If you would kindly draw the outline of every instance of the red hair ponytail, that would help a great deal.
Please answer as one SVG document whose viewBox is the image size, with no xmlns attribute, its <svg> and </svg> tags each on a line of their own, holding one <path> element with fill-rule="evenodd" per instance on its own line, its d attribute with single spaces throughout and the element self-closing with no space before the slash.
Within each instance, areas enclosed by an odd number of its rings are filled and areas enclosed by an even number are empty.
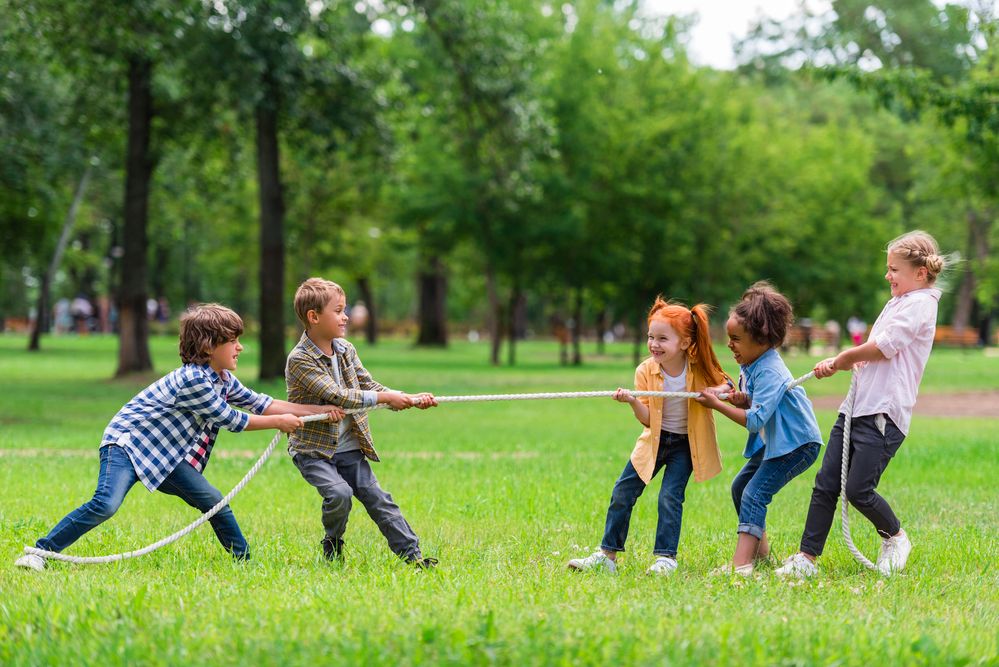
<svg viewBox="0 0 999 667">
<path fill-rule="evenodd" d="M 711 340 L 708 315 L 710 311 L 710 306 L 703 304 L 697 304 L 691 310 L 694 329 L 696 333 L 688 350 L 688 355 L 701 365 L 704 374 L 712 386 L 724 383 L 726 379 L 712 345 Z"/>
</svg>

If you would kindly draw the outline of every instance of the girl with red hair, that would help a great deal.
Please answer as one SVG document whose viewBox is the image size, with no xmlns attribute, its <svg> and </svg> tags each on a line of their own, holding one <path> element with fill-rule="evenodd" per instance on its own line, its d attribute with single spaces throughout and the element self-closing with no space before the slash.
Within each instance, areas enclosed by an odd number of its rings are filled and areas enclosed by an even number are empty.
<svg viewBox="0 0 999 667">
<path fill-rule="evenodd" d="M 664 469 L 658 502 L 658 518 L 653 553 L 656 558 L 648 573 L 670 575 L 677 569 L 677 556 L 685 491 L 691 473 L 698 482 L 710 479 L 722 470 L 712 411 L 687 398 L 636 397 L 619 387 L 613 399 L 630 405 L 643 430 L 613 490 L 600 549 L 588 557 L 571 560 L 568 564 L 570 570 L 604 570 L 616 573 L 617 555 L 624 551 L 633 506 L 653 478 Z M 724 392 L 734 387 L 731 379 L 724 373 L 712 348 L 708 323 L 708 307 L 700 303 L 691 309 L 657 298 L 648 315 L 648 348 L 650 355 L 635 371 L 635 389 L 639 391 L 679 391 L 694 392 L 709 388 Z"/>
</svg>

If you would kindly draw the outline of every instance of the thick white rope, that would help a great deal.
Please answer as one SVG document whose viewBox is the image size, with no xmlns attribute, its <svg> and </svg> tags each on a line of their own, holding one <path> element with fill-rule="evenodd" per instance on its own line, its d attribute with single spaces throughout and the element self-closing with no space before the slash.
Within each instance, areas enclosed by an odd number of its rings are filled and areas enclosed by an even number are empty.
<svg viewBox="0 0 999 667">
<path fill-rule="evenodd" d="M 23 552 L 44 558 L 79 564 L 95 564 L 112 562 L 142 556 L 178 540 L 187 535 L 217 514 L 224 507 L 246 486 L 272 454 L 281 437 L 280 431 L 275 436 L 259 458 L 237 485 L 213 507 L 192 523 L 171 535 L 141 549 L 112 555 L 92 557 L 78 557 L 26 546 Z M 483 402 L 488 401 L 612 397 L 616 391 L 593 391 L 589 392 L 562 392 L 442 396 L 436 397 L 437 403 Z M 844 448 L 842 473 L 843 533 L 848 547 L 858 561 L 870 568 L 876 567 L 861 554 L 853 544 L 849 530 L 845 492 L 846 478 L 848 468 L 850 415 L 846 414 L 844 426 Z M 700 396 L 699 392 L 628 391 L 633 396 L 694 398 Z M 813 371 L 788 383 L 788 391 L 814 377 Z M 302 417 L 303 422 L 320 421 L 327 419 L 325 414 Z M 848 400 L 851 413 L 854 387 L 852 382 Z M 365 412 L 375 408 L 364 408 L 346 411 L 350 413 Z M 727 398 L 728 394 L 720 394 L 721 399 Z"/>
<path fill-rule="evenodd" d="M 858 375 L 858 370 L 853 370 L 850 387 L 845 402 L 842 447 L 841 480 L 840 502 L 841 506 L 841 521 L 842 535 L 847 547 L 857 562 L 875 571 L 878 567 L 863 555 L 853 542 L 849 525 L 849 504 L 846 491 L 849 466 L 851 435 L 851 425 L 854 406 L 856 388 Z"/>
</svg>

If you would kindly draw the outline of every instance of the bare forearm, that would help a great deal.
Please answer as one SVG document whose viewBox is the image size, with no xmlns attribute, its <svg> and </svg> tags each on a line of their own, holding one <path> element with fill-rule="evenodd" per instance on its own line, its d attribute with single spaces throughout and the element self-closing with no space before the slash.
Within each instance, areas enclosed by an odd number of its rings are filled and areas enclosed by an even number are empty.
<svg viewBox="0 0 999 667">
<path fill-rule="evenodd" d="M 288 401 L 274 399 L 262 415 L 291 414 L 298 416 L 309 416 L 326 412 L 329 408 L 325 406 L 293 403 Z"/>
<path fill-rule="evenodd" d="M 849 370 L 856 364 L 862 362 L 880 361 L 886 358 L 877 346 L 874 341 L 867 341 L 861 345 L 845 350 L 835 357 L 835 366 L 836 370 Z"/>
<path fill-rule="evenodd" d="M 265 413 L 264 415 L 257 415 L 251 414 L 247 427 L 243 430 L 248 431 L 275 429 L 279 427 L 279 413 L 269 414 Z"/>
<path fill-rule="evenodd" d="M 746 414 L 746 410 L 737 407 L 727 403 L 721 402 L 714 408 L 718 411 L 739 425 L 745 427 L 747 423 Z"/>
<path fill-rule="evenodd" d="M 630 404 L 636 419 L 644 426 L 648 427 L 650 420 L 650 412 L 648 406 L 638 399 L 634 399 Z"/>
</svg>

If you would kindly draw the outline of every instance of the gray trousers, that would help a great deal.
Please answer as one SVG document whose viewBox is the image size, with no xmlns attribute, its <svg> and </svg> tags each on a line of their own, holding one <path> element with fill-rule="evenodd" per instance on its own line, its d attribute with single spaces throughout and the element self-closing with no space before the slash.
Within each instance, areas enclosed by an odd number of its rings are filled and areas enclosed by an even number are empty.
<svg viewBox="0 0 999 667">
<path fill-rule="evenodd" d="M 328 538 L 339 543 L 344 535 L 352 505 L 352 496 L 357 498 L 385 537 L 391 550 L 399 556 L 408 560 L 421 558 L 419 540 L 389 493 L 381 488 L 363 452 L 356 450 L 337 454 L 331 460 L 299 454 L 294 455 L 293 461 L 305 480 L 316 488 L 322 498 L 322 521 Z"/>
</svg>

